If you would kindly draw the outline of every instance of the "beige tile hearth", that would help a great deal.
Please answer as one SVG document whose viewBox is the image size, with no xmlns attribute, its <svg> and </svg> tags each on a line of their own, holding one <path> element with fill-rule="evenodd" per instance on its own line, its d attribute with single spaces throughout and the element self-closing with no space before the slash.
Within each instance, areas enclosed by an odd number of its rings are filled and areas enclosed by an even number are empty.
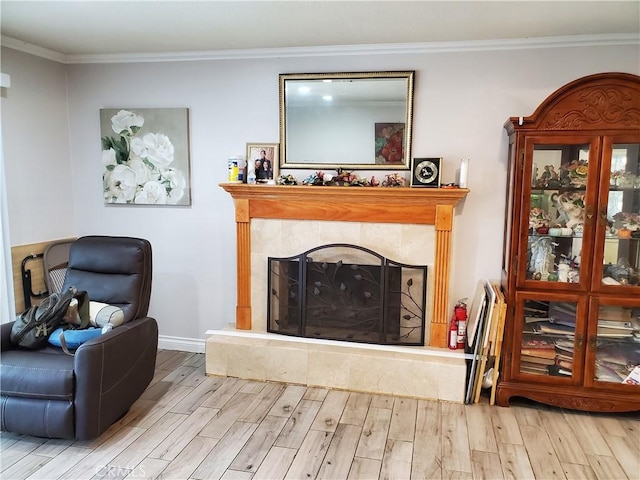
<svg viewBox="0 0 640 480">
<path fill-rule="evenodd" d="M 466 370 L 465 361 L 462 354 L 436 348 L 384 346 L 299 338 L 251 331 L 242 331 L 231 328 L 225 330 L 210 331 L 211 336 L 206 340 L 206 374 L 265 381 L 275 381 L 372 393 L 397 395 L 420 398 L 463 402 Z"/>
</svg>

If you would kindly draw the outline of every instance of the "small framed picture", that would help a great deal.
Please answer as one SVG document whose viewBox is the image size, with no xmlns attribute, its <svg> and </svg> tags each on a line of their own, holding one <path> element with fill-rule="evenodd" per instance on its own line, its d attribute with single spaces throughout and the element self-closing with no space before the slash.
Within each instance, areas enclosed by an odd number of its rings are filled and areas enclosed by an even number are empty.
<svg viewBox="0 0 640 480">
<path fill-rule="evenodd" d="M 411 187 L 424 187 L 439 188 L 441 180 L 441 172 L 442 158 L 413 158 L 411 164 Z"/>
<path fill-rule="evenodd" d="M 254 168 L 256 183 L 274 183 L 278 176 L 279 162 L 279 143 L 247 143 L 247 179 L 250 179 L 249 169 Z"/>
</svg>

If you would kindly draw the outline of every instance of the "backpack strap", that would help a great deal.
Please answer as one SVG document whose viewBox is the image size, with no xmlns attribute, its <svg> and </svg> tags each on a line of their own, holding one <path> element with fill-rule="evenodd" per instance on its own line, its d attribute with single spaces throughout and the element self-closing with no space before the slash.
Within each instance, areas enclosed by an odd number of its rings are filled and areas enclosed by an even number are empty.
<svg viewBox="0 0 640 480">
<path fill-rule="evenodd" d="M 64 333 L 64 330 L 62 330 L 59 335 L 60 345 L 64 353 L 70 356 L 75 356 L 75 354 L 69 351 L 66 341 Z"/>
</svg>

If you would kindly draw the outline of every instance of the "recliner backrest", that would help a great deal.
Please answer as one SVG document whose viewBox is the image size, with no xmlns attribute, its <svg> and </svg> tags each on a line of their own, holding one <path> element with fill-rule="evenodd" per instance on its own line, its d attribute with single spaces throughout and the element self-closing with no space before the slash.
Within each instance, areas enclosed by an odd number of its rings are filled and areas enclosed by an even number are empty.
<svg viewBox="0 0 640 480">
<path fill-rule="evenodd" d="M 49 243 L 44 249 L 43 254 L 44 281 L 49 294 L 56 293 L 60 293 L 65 279 L 69 256 L 69 251 L 71 244 L 77 239 L 73 238 L 60 240 Z"/>
<path fill-rule="evenodd" d="M 90 300 L 118 306 L 124 311 L 124 322 L 147 315 L 150 300 L 152 273 L 152 252 L 151 245 L 147 240 L 129 237 L 87 236 L 78 239 L 70 246 L 69 261 L 63 291 L 72 286 L 87 292 Z"/>
</svg>

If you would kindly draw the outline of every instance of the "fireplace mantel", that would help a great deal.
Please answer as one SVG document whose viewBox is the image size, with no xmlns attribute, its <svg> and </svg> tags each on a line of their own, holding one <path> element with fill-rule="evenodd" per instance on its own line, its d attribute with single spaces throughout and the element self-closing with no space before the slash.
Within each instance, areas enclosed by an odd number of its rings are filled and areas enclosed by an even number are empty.
<svg viewBox="0 0 640 480">
<path fill-rule="evenodd" d="M 225 183 L 220 185 L 234 199 L 237 236 L 237 291 L 236 328 L 244 330 L 251 330 L 251 236 L 250 227 L 252 218 L 338 221 L 435 225 L 436 234 L 433 312 L 430 333 L 430 345 L 436 347 L 447 347 L 447 318 L 452 231 L 454 207 L 468 195 L 469 189 L 389 187 L 382 188 L 368 187 L 292 186 L 268 185 L 251 185 L 236 183 Z"/>
</svg>

